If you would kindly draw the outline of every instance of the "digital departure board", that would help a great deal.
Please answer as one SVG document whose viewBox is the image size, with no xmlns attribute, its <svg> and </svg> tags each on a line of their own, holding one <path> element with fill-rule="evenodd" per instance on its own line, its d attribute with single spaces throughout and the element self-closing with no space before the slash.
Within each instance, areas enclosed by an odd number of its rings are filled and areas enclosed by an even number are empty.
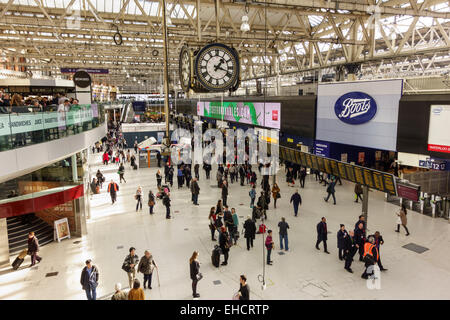
<svg viewBox="0 0 450 320">
<path fill-rule="evenodd" d="M 355 167 L 352 165 L 348 164 L 344 164 L 346 169 L 347 177 L 347 179 L 353 182 L 356 182 L 355 174 L 353 168 Z"/>
<path fill-rule="evenodd" d="M 310 168 L 310 166 L 308 166 L 308 164 L 306 160 L 306 154 L 302 152 L 300 152 L 300 156 L 302 161 L 302 165 L 306 167 L 309 167 Z"/>
<path fill-rule="evenodd" d="M 332 174 L 335 176 L 340 176 L 340 173 L 338 167 L 338 162 L 336 160 L 332 160 L 331 158 L 330 162 Z"/>
<path fill-rule="evenodd" d="M 371 188 L 375 188 L 375 183 L 374 185 L 373 177 L 372 173 L 373 171 L 369 169 L 363 169 L 364 178 L 365 182 L 365 185 Z"/>
<path fill-rule="evenodd" d="M 341 162 L 337 162 L 339 172 L 339 176 L 343 179 L 344 179 L 348 180 L 346 171 L 345 166 L 345 164 Z"/>
<path fill-rule="evenodd" d="M 286 150 L 285 148 L 280 146 L 279 151 L 280 149 L 280 158 L 285 161 L 286 159 L 287 161 L 286 156 Z"/>
<path fill-rule="evenodd" d="M 310 155 L 311 157 L 312 165 L 313 169 L 318 170 L 319 170 L 319 168 L 317 160 L 317 156 L 316 156 L 312 154 Z"/>
<path fill-rule="evenodd" d="M 291 158 L 291 162 L 295 163 L 297 162 L 296 160 L 295 153 L 293 149 L 288 149 L 290 160 Z"/>
<path fill-rule="evenodd" d="M 393 195 L 396 195 L 397 193 L 397 189 L 396 191 L 394 176 L 391 174 L 383 173 L 384 188 L 386 192 L 388 192 Z"/>
<path fill-rule="evenodd" d="M 299 151 L 295 151 L 295 155 L 297 163 L 304 166 L 304 163 L 303 165 L 302 161 L 300 153 L 301 154 Z"/>
<path fill-rule="evenodd" d="M 330 159 L 324 158 L 324 168 L 326 173 L 331 174 L 332 174 L 330 163 Z"/>
<path fill-rule="evenodd" d="M 373 171 L 373 181 L 376 189 L 381 190 L 385 190 L 383 180 L 383 176 L 381 172 Z M 388 192 L 387 190 L 386 192 Z"/>
<path fill-rule="evenodd" d="M 305 153 L 306 163 L 307 163 L 307 167 L 312 168 L 312 164 L 311 155 L 307 153 Z"/>
<path fill-rule="evenodd" d="M 324 158 L 322 157 L 317 157 L 317 161 L 319 169 L 319 170 L 323 172 L 324 170 Z"/>
<path fill-rule="evenodd" d="M 356 182 L 360 183 L 361 185 L 365 185 L 365 179 L 364 181 L 363 171 L 361 167 L 355 166 L 353 167 L 355 176 Z"/>
</svg>

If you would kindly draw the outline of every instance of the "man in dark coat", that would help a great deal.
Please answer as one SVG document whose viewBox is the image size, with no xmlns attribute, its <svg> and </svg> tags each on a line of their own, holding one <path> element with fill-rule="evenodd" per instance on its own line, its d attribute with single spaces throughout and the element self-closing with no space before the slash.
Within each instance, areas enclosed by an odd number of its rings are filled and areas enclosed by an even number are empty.
<svg viewBox="0 0 450 320">
<path fill-rule="evenodd" d="M 337 233 L 337 243 L 339 260 L 343 261 L 344 243 L 345 239 L 348 235 L 347 231 L 345 229 L 345 225 L 341 224 L 340 226 L 340 230 Z"/>
<path fill-rule="evenodd" d="M 195 177 L 197 180 L 198 182 L 199 178 L 199 164 L 195 164 L 194 167 L 194 171 Z"/>
<path fill-rule="evenodd" d="M 344 267 L 348 272 L 353 273 L 351 266 L 353 259 L 354 256 L 358 249 L 358 245 L 355 240 L 354 237 L 354 232 L 350 231 L 347 237 L 344 238 L 344 249 L 345 265 Z"/>
<path fill-rule="evenodd" d="M 157 155 L 158 167 L 161 167 L 161 157 L 162 159 L 160 152 L 157 152 Z"/>
<path fill-rule="evenodd" d="M 117 197 L 117 192 L 119 191 L 119 187 L 112 179 L 110 183 L 108 186 L 108 190 L 107 190 L 110 194 L 112 202 L 113 205 L 116 201 Z"/>
<path fill-rule="evenodd" d="M 167 162 L 164 167 L 164 173 L 165 179 L 165 183 L 167 183 L 168 179 L 169 170 L 170 170 L 169 162 Z"/>
<path fill-rule="evenodd" d="M 222 183 L 222 201 L 224 206 L 228 205 L 227 204 L 228 188 L 227 182 L 224 180 Z"/>
<path fill-rule="evenodd" d="M 298 190 L 296 190 L 296 192 L 291 196 L 290 203 L 293 203 L 294 208 L 294 212 L 296 218 L 297 217 L 299 205 L 301 205 L 302 201 L 300 194 L 299 195 Z"/>
<path fill-rule="evenodd" d="M 300 171 L 300 182 L 301 188 L 304 188 L 306 176 L 307 175 L 306 168 L 304 167 L 302 167 Z"/>
<path fill-rule="evenodd" d="M 333 197 L 334 205 L 336 205 L 335 190 L 336 181 L 333 179 L 330 183 L 326 190 L 328 194 L 329 195 L 325 198 L 324 199 L 326 203 L 331 195 Z"/>
<path fill-rule="evenodd" d="M 170 209 L 171 205 L 170 203 L 171 201 L 169 195 L 166 193 L 164 193 L 163 198 L 163 204 L 166 208 L 166 219 L 170 219 L 171 218 L 170 213 Z"/>
<path fill-rule="evenodd" d="M 250 216 L 247 216 L 247 220 L 245 221 L 244 226 L 243 225 L 245 231 L 244 234 L 245 239 L 246 237 L 247 245 L 247 250 L 250 250 L 250 245 L 253 249 L 253 241 L 255 238 L 256 229 L 256 225 L 254 221 L 252 220 Z"/>
<path fill-rule="evenodd" d="M 355 233 L 358 228 L 359 228 L 359 224 L 362 223 L 363 225 L 363 229 L 365 234 L 366 226 L 365 218 L 362 214 L 361 216 L 360 214 L 359 219 L 355 224 L 354 232 L 355 230 Z"/>
<path fill-rule="evenodd" d="M 38 263 L 42 260 L 42 258 L 38 256 L 39 248 L 39 243 L 37 237 L 36 237 L 34 232 L 30 231 L 28 237 L 28 249 L 27 254 L 31 256 L 31 265 L 30 267 L 34 266 L 36 262 L 37 259 Z"/>
<path fill-rule="evenodd" d="M 195 205 L 199 205 L 198 202 L 198 196 L 200 191 L 200 187 L 199 186 L 196 178 L 193 178 L 191 184 L 192 200 L 194 204 Z"/>
<path fill-rule="evenodd" d="M 81 275 L 80 283 L 81 283 L 83 290 L 85 290 L 87 297 L 88 300 L 96 300 L 96 289 L 98 285 L 99 274 L 98 270 L 96 266 L 91 264 L 91 260 L 90 259 L 85 261 L 86 265 L 83 269 Z"/>
<path fill-rule="evenodd" d="M 317 227 L 317 236 L 316 249 L 319 250 L 320 250 L 319 246 L 320 242 L 324 241 L 323 242 L 324 246 L 324 252 L 328 254 L 330 253 L 327 250 L 327 242 L 326 244 L 327 238 L 327 229 L 326 218 L 324 217 L 322 217 L 321 222 L 318 223 L 316 229 Z"/>
<path fill-rule="evenodd" d="M 240 184 L 242 186 L 244 185 L 245 177 L 246 173 L 245 175 L 245 170 L 243 165 L 240 165 L 239 168 Z"/>
<path fill-rule="evenodd" d="M 221 228 L 221 231 L 219 235 L 219 245 L 224 255 L 224 263 L 223 261 L 221 265 L 227 265 L 227 263 L 229 255 L 229 237 L 228 232 L 227 232 L 225 227 L 223 225 Z"/>
<path fill-rule="evenodd" d="M 359 223 L 358 227 L 355 231 L 355 240 L 359 247 L 359 252 L 360 258 L 359 256 L 359 261 L 363 261 L 364 248 L 364 244 L 366 241 L 366 232 L 364 228 L 362 221 L 361 223 Z"/>
</svg>

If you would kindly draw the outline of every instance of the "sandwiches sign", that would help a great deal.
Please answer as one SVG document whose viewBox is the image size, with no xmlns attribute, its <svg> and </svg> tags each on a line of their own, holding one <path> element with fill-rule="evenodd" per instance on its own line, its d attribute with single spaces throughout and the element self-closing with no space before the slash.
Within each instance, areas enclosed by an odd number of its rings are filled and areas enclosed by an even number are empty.
<svg viewBox="0 0 450 320">
<path fill-rule="evenodd" d="M 361 92 L 350 92 L 345 94 L 338 98 L 335 104 L 335 111 L 337 118 L 345 123 L 352 125 L 362 124 L 368 122 L 373 119 L 377 112 L 377 105 L 375 100 L 369 95 L 365 93 Z"/>
</svg>

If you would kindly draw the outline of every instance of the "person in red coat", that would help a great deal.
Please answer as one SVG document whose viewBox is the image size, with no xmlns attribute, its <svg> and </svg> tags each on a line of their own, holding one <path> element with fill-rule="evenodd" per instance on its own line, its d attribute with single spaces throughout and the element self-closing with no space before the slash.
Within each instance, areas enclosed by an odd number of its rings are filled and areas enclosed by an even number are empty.
<svg viewBox="0 0 450 320">
<path fill-rule="evenodd" d="M 107 152 L 106 151 L 103 155 L 103 164 L 106 165 L 108 164 L 109 160 L 109 156 Z"/>
</svg>

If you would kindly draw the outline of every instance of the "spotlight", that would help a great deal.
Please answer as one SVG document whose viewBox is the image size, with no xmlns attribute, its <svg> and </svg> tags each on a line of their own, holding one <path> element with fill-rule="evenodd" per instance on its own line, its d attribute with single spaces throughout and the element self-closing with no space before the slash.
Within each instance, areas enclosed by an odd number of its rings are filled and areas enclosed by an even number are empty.
<svg viewBox="0 0 450 320">
<path fill-rule="evenodd" d="M 244 15 L 242 18 L 242 23 L 240 28 L 242 32 L 246 32 L 250 30 L 250 25 L 248 24 L 248 20 L 249 20 L 247 15 Z"/>
</svg>

